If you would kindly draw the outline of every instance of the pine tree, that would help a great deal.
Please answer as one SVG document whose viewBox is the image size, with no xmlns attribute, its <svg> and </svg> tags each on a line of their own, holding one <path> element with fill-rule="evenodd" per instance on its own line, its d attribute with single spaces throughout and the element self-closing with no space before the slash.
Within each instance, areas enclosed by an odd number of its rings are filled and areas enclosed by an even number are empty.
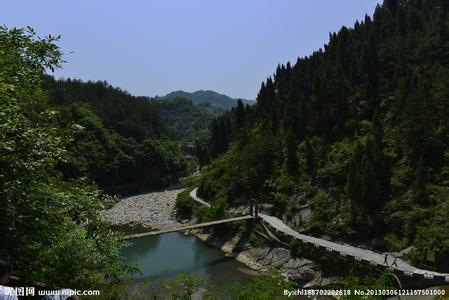
<svg viewBox="0 0 449 300">
<path fill-rule="evenodd" d="M 355 203 L 359 203 L 360 195 L 359 191 L 358 191 L 360 174 L 356 161 L 354 159 L 350 161 L 349 166 L 348 178 L 347 191 L 349 198 Z"/>
<path fill-rule="evenodd" d="M 237 105 L 235 110 L 236 122 L 237 129 L 239 129 L 243 127 L 245 123 L 245 108 L 242 101 L 240 99 L 237 101 Z"/>
<path fill-rule="evenodd" d="M 290 129 L 285 137 L 286 158 L 286 162 L 287 170 L 290 175 L 294 175 L 297 174 L 298 170 L 297 150 L 297 146 L 295 138 L 293 133 Z"/>
<path fill-rule="evenodd" d="M 231 132 L 229 116 L 225 115 L 224 117 L 220 118 L 219 128 L 220 134 L 220 144 L 219 151 L 220 149 L 220 154 L 225 152 L 227 150 L 229 143 L 229 136 Z"/>
<path fill-rule="evenodd" d="M 271 128 L 271 132 L 275 135 L 277 132 L 279 124 L 278 125 L 278 120 L 277 111 L 275 105 L 274 103 L 271 109 L 271 122 L 270 120 Z"/>
<path fill-rule="evenodd" d="M 198 140 L 195 140 L 195 153 L 198 160 L 199 166 L 201 167 L 203 166 L 201 146 Z"/>
<path fill-rule="evenodd" d="M 361 176 L 361 168 L 363 156 L 363 148 L 359 141 L 357 143 L 354 152 L 353 156 L 349 164 L 348 181 L 347 188 L 347 192 L 350 199 L 356 206 L 360 206 L 362 203 L 362 192 L 361 185 L 362 187 Z"/>
<path fill-rule="evenodd" d="M 214 158 L 225 152 L 228 148 L 229 138 L 228 136 L 229 132 L 227 124 L 228 122 L 226 114 L 214 120 L 211 125 L 211 154 L 213 158 Z"/>
<path fill-rule="evenodd" d="M 315 163 L 316 165 L 314 149 L 311 144 L 309 139 L 307 139 L 305 143 L 305 150 L 306 166 L 308 174 L 313 177 L 315 176 L 315 172 L 316 168 Z"/>
<path fill-rule="evenodd" d="M 373 57 L 370 50 L 367 45 L 362 52 L 362 67 L 364 71 L 365 77 L 365 81 L 367 96 L 370 100 L 370 105 L 368 108 L 371 113 L 378 107 L 378 79 L 376 69 L 376 65 Z"/>
<path fill-rule="evenodd" d="M 376 109 L 373 115 L 372 122 L 373 135 L 375 139 L 375 141 L 379 149 L 382 151 L 383 147 L 383 129 L 382 125 L 380 121 L 378 109 L 377 111 Z"/>
<path fill-rule="evenodd" d="M 396 16 L 398 7 L 398 0 L 385 0 L 385 3 L 384 3 L 390 12 L 391 14 L 391 16 Z"/>
<path fill-rule="evenodd" d="M 198 160 L 198 163 L 200 168 L 208 164 L 209 164 L 209 156 L 207 147 L 204 147 L 206 146 L 200 144 L 198 140 L 196 140 L 195 143 L 195 153 Z"/>
<path fill-rule="evenodd" d="M 372 123 L 374 142 L 373 140 L 374 147 L 373 151 L 377 158 L 377 162 L 375 166 L 382 200 L 386 200 L 390 191 L 391 165 L 388 159 L 384 154 L 384 147 L 383 138 L 384 134 L 383 129 L 383 125 L 380 120 L 380 116 L 378 111 L 376 110 L 373 116 Z"/>
<path fill-rule="evenodd" d="M 365 144 L 365 156 L 370 162 L 375 172 L 376 178 L 381 178 L 382 176 L 383 162 L 381 153 L 376 143 L 371 136 L 368 136 L 368 137 Z"/>
<path fill-rule="evenodd" d="M 369 159 L 365 158 L 363 162 L 362 178 L 361 187 L 361 196 L 363 200 L 363 204 L 365 211 L 369 212 L 380 207 L 375 205 L 378 204 L 380 196 L 380 190 L 377 178 L 376 177 L 374 169 Z"/>
<path fill-rule="evenodd" d="M 417 167 L 415 173 L 415 178 L 412 187 L 412 194 L 413 192 L 412 198 L 414 201 L 420 204 L 427 204 L 426 189 L 426 175 L 423 156 L 421 156 L 417 165 Z"/>
</svg>

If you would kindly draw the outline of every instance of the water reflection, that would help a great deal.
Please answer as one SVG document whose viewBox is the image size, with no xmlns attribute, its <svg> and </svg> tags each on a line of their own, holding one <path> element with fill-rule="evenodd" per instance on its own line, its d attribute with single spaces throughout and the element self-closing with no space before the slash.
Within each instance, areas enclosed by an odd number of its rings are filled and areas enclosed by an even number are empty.
<svg viewBox="0 0 449 300">
<path fill-rule="evenodd" d="M 231 258 L 225 257 L 223 253 L 218 249 L 214 248 L 191 236 L 187 236 L 177 233 L 164 234 L 164 235 L 141 238 L 132 240 L 133 244 L 125 249 L 124 254 L 128 264 L 132 264 L 137 261 L 142 273 L 135 275 L 134 280 L 140 282 L 148 277 L 163 278 L 170 278 L 182 272 L 187 272 L 195 274 L 216 284 L 235 282 L 240 282 L 244 283 L 249 281 L 254 273 L 241 271 L 247 269 L 247 267 Z"/>
</svg>

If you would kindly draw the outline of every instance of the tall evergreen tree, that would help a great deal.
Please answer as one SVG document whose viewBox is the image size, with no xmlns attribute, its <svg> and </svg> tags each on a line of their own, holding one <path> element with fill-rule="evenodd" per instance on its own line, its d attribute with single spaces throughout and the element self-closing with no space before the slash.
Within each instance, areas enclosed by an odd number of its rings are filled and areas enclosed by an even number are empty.
<svg viewBox="0 0 449 300">
<path fill-rule="evenodd" d="M 361 193 L 361 197 L 363 202 L 363 206 L 366 212 L 369 212 L 373 210 L 378 210 L 380 207 L 380 190 L 378 180 L 376 177 L 373 165 L 369 159 L 365 157 L 363 161 L 362 168 Z"/>
<path fill-rule="evenodd" d="M 348 195 L 351 200 L 355 205 L 360 206 L 362 205 L 362 173 L 361 167 L 363 158 L 363 147 L 360 142 L 357 142 L 354 152 L 353 156 L 349 164 L 348 180 L 347 189 Z"/>
<path fill-rule="evenodd" d="M 297 145 L 294 134 L 290 129 L 286 134 L 285 138 L 286 158 L 285 157 L 286 162 L 287 170 L 290 175 L 296 175 L 298 171 L 299 163 L 298 165 L 297 154 Z"/>
<path fill-rule="evenodd" d="M 236 118 L 236 125 L 238 129 L 242 128 L 244 126 L 245 122 L 245 108 L 242 101 L 239 99 L 237 102 L 236 110 L 235 114 Z"/>
<path fill-rule="evenodd" d="M 312 176 L 313 177 L 315 176 L 316 168 L 316 160 L 314 150 L 311 144 L 309 139 L 307 139 L 305 143 L 305 152 L 306 166 L 308 174 Z"/>
<path fill-rule="evenodd" d="M 416 168 L 414 181 L 412 185 L 412 199 L 417 203 L 423 205 L 427 204 L 426 182 L 425 166 L 423 157 L 421 156 L 419 160 Z"/>
</svg>

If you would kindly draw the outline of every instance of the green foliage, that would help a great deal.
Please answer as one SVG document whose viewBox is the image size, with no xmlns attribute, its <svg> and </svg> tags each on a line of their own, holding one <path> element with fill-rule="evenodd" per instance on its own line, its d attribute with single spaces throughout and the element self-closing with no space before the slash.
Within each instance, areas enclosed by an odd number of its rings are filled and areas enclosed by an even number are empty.
<svg viewBox="0 0 449 300">
<path fill-rule="evenodd" d="M 273 203 L 273 207 L 271 213 L 271 214 L 282 217 L 282 216 L 286 211 L 288 207 L 288 197 L 284 194 L 277 192 L 273 192 L 275 193 L 271 193 Z"/>
<path fill-rule="evenodd" d="M 238 129 L 242 128 L 245 124 L 245 108 L 242 101 L 240 99 L 237 101 L 237 105 L 235 109 L 236 121 L 236 125 Z"/>
<path fill-rule="evenodd" d="M 225 219 L 227 216 L 226 210 L 227 206 L 227 202 L 225 198 L 219 196 L 211 203 L 211 207 L 210 208 L 203 206 L 197 206 L 194 212 L 194 214 L 198 219 L 199 222 L 208 222 L 223 219 Z"/>
<path fill-rule="evenodd" d="M 416 232 L 414 244 L 417 249 L 417 253 L 418 261 L 421 262 L 424 257 L 424 253 L 426 249 L 431 249 L 435 251 L 437 260 L 435 265 L 439 268 L 444 270 L 449 268 L 449 259 L 447 255 L 449 248 L 448 232 L 449 226 L 447 221 L 449 217 L 449 205 L 443 202 L 443 199 L 438 199 L 439 204 L 432 208 L 423 209 L 426 214 L 419 222 L 418 224 L 415 224 Z M 449 189 L 442 190 L 437 190 L 433 192 L 433 197 L 445 197 L 446 201 L 449 194 Z"/>
<path fill-rule="evenodd" d="M 187 99 L 178 97 L 173 99 L 157 99 L 152 101 L 152 103 L 161 115 L 167 125 L 172 136 L 177 140 L 185 144 L 192 143 L 192 141 L 198 140 L 201 145 L 207 142 L 209 138 L 209 134 L 208 127 L 210 123 L 221 111 L 206 105 L 198 105 Z"/>
<path fill-rule="evenodd" d="M 314 176 L 316 169 L 316 160 L 314 150 L 309 140 L 306 140 L 305 143 L 305 151 L 304 155 L 306 163 L 306 169 L 309 175 Z"/>
<path fill-rule="evenodd" d="M 296 239 L 292 239 L 292 240 L 290 244 L 290 250 L 291 256 L 296 257 L 300 257 L 301 255 L 301 248 L 300 241 Z"/>
<path fill-rule="evenodd" d="M 296 289 L 294 283 L 285 280 L 281 274 L 277 272 L 272 272 L 264 275 L 257 276 L 248 284 L 238 284 L 240 283 L 233 284 L 228 288 L 229 294 L 231 298 L 238 299 L 280 299 L 284 298 L 284 290 L 292 291 Z"/>
<path fill-rule="evenodd" d="M 379 226 L 379 222 L 374 223 L 375 214 L 371 212 L 377 212 L 384 203 L 385 196 L 382 192 L 388 190 L 380 185 L 385 181 L 384 163 L 383 157 L 377 145 L 371 136 L 368 136 L 364 145 L 359 142 L 356 145 L 353 156 L 350 162 L 347 184 L 347 192 L 348 196 L 351 201 L 352 224 L 359 227 L 359 234 L 371 233 L 373 225 Z"/>
<path fill-rule="evenodd" d="M 319 160 L 320 164 L 316 172 L 316 177 L 322 185 L 326 187 L 330 192 L 342 195 L 345 194 L 344 187 L 347 181 L 347 172 L 350 160 L 353 153 L 354 144 L 349 139 L 344 139 L 338 142 L 335 142 L 325 154 L 322 154 L 323 158 Z M 320 149 L 327 147 L 317 145 L 316 148 Z M 309 173 L 313 176 L 314 172 Z"/>
<path fill-rule="evenodd" d="M 295 181 L 295 177 L 287 173 L 283 167 L 276 166 L 270 177 L 265 182 L 266 189 L 272 191 L 270 197 L 276 197 L 276 192 L 284 196 L 290 194 L 294 191 L 296 185 Z"/>
<path fill-rule="evenodd" d="M 321 234 L 328 233 L 333 230 L 333 222 L 335 214 L 336 214 L 335 205 L 329 195 L 323 192 L 319 192 L 311 199 L 311 206 L 313 213 L 312 222 L 311 220 L 310 229 L 312 232 Z"/>
<path fill-rule="evenodd" d="M 291 282 L 285 280 L 280 273 L 272 271 L 259 276 L 255 276 L 250 282 L 245 284 L 236 283 L 216 285 L 197 276 L 184 273 L 180 274 L 173 278 L 169 279 L 155 279 L 151 278 L 136 288 L 130 296 L 126 295 L 120 295 L 126 299 L 140 299 L 146 296 L 152 299 L 191 299 L 194 294 L 202 291 L 204 299 L 216 300 L 221 299 L 284 299 L 284 290 L 295 290 L 295 285 Z"/>
<path fill-rule="evenodd" d="M 413 192 L 413 196 L 415 201 L 422 204 L 427 204 L 426 193 L 426 186 L 425 177 L 424 162 L 422 157 L 421 157 L 418 163 L 415 174 L 415 178 L 412 186 Z"/>
<path fill-rule="evenodd" d="M 297 150 L 297 144 L 293 132 L 290 131 L 286 134 L 284 144 L 285 142 L 285 159 L 287 172 L 292 175 L 294 175 L 298 173 L 298 169 Z"/>
<path fill-rule="evenodd" d="M 160 187 L 171 183 L 185 171 L 186 165 L 180 150 L 176 143 L 168 138 L 168 132 L 160 115 L 148 100 L 136 98 L 117 88 L 112 87 L 105 82 L 84 82 L 77 80 L 55 80 L 50 77 L 45 77 L 44 87 L 48 92 L 51 106 L 58 111 L 58 127 L 68 130 L 76 129 L 76 133 L 68 146 L 68 150 L 63 161 L 58 166 L 66 178 L 76 178 L 85 176 L 92 180 L 108 193 L 135 193 L 145 189 Z"/>
<path fill-rule="evenodd" d="M 0 256 L 11 260 L 15 266 L 15 273 L 24 280 L 44 282 L 51 286 L 60 286 L 78 288 L 96 288 L 104 278 L 117 279 L 128 269 L 122 265 L 121 248 L 117 235 L 110 231 L 100 214 L 100 210 L 108 199 L 101 197 L 99 190 L 83 181 L 64 181 L 56 169 L 57 164 L 61 162 L 66 152 L 66 143 L 72 138 L 72 132 L 63 130 L 57 126 L 56 113 L 53 107 L 49 106 L 44 92 L 40 86 L 42 75 L 45 69 L 58 68 L 61 62 L 61 54 L 56 43 L 57 37 L 37 38 L 32 30 L 13 29 L 9 30 L 4 27 L 0 27 L 0 202 L 2 216 L 0 220 L 0 239 L 2 243 Z"/>
<path fill-rule="evenodd" d="M 225 195 L 228 200 L 232 203 L 239 203 L 240 199 L 244 199 L 247 197 L 257 197 L 264 189 L 266 179 L 269 177 L 273 169 L 275 160 L 278 155 L 278 145 L 273 137 L 262 133 L 255 132 L 251 134 L 251 142 L 247 144 L 232 144 L 229 151 L 217 159 L 209 166 L 203 169 L 204 176 L 202 178 L 199 191 L 200 195 L 208 199 L 212 199 L 220 194 Z M 247 204 L 245 199 L 243 203 Z"/>
<path fill-rule="evenodd" d="M 352 293 L 352 295 L 344 296 L 340 298 L 345 299 L 360 299 L 360 295 L 354 295 L 353 290 L 385 290 L 398 289 L 400 288 L 399 283 L 397 278 L 394 274 L 389 271 L 385 271 L 379 275 L 380 274 L 365 274 L 365 276 L 361 276 L 358 274 L 351 274 L 343 278 L 342 282 L 337 287 L 346 290 L 350 290 Z M 373 296 L 369 299 L 382 299 L 382 296 Z"/>
<path fill-rule="evenodd" d="M 194 203 L 193 199 L 190 198 L 190 189 L 187 189 L 180 193 L 179 193 L 176 199 L 176 204 L 177 216 L 181 217 L 182 218 L 191 217 L 193 210 Z"/>
<path fill-rule="evenodd" d="M 201 105 L 207 107 L 217 110 L 223 111 L 230 110 L 235 107 L 238 101 L 237 99 L 234 99 L 222 94 L 209 90 L 200 90 L 190 93 L 179 90 L 170 93 L 163 97 L 157 97 L 156 100 L 162 100 L 179 98 L 183 98 L 191 101 L 195 104 Z M 255 102 L 251 100 L 240 99 L 245 105 L 251 105 Z"/>
<path fill-rule="evenodd" d="M 205 284 L 204 280 L 200 278 L 195 276 L 191 276 L 186 273 L 182 273 L 174 278 L 174 279 L 166 281 L 162 290 L 166 297 L 174 299 L 183 299 L 187 300 L 192 298 L 192 296 L 200 290 L 201 286 Z M 153 294 L 160 294 L 161 289 L 153 290 Z"/>
<path fill-rule="evenodd" d="M 390 249 L 392 251 L 398 252 L 406 248 L 407 246 L 407 242 L 408 242 L 406 238 L 399 239 L 395 234 L 391 233 L 385 235 L 384 240 L 386 242 L 388 249 Z"/>
</svg>

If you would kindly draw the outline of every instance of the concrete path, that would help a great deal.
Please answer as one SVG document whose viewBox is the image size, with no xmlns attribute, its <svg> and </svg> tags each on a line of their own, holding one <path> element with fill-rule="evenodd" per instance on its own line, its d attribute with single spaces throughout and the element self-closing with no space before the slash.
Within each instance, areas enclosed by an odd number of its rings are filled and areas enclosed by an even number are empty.
<svg viewBox="0 0 449 300">
<path fill-rule="evenodd" d="M 212 206 L 208 203 L 204 201 L 197 196 L 197 192 L 198 188 L 196 188 L 190 192 L 190 197 L 197 202 L 205 206 L 210 207 Z"/>
</svg>

